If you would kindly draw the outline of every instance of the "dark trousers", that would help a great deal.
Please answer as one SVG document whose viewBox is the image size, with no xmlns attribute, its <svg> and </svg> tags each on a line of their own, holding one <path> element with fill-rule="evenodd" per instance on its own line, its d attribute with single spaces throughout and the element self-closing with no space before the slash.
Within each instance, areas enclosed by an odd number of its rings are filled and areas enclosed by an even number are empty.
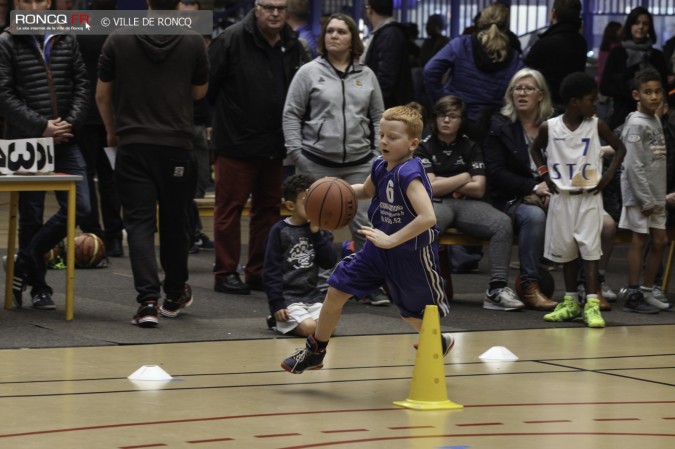
<svg viewBox="0 0 675 449">
<path fill-rule="evenodd" d="M 51 289 L 46 283 L 46 264 L 43 255 L 58 244 L 67 235 L 67 203 L 68 191 L 56 191 L 55 195 L 60 209 L 43 224 L 44 204 L 46 192 L 19 192 L 19 257 L 28 263 L 28 284 L 32 286 L 31 296 L 44 292 L 52 293 Z M 77 144 L 65 144 L 56 146 L 55 153 L 55 172 L 82 176 L 84 180 L 76 183 L 76 216 L 78 222 L 90 213 L 88 186 L 86 182 L 86 165 Z"/>
<path fill-rule="evenodd" d="M 236 272 L 239 263 L 241 250 L 241 214 L 250 195 L 251 201 L 249 232 L 248 259 L 245 268 L 245 281 L 250 282 L 261 282 L 266 237 L 272 227 L 279 219 L 279 207 L 281 202 L 282 160 L 257 158 L 253 159 L 237 159 L 216 155 L 215 163 L 216 181 L 216 192 L 214 218 L 214 235 L 216 259 L 214 274 L 216 279 L 224 275 Z"/>
<path fill-rule="evenodd" d="M 87 178 L 90 195 L 90 214 L 79 223 L 83 232 L 91 232 L 103 238 L 106 243 L 112 239 L 122 240 L 123 221 L 121 215 L 121 207 L 115 186 L 113 170 L 103 148 L 106 146 L 106 131 L 104 125 L 87 125 L 83 129 L 79 137 L 80 148 L 87 165 Z M 98 177 L 98 196 L 96 192 L 95 177 Z M 100 216 L 102 217 L 103 227 L 99 218 L 99 199 L 100 201 Z"/>
<path fill-rule="evenodd" d="M 191 242 L 189 234 L 189 209 L 195 189 L 196 175 L 192 153 L 182 148 L 135 144 L 120 147 L 116 156 L 115 180 L 123 211 L 124 226 L 127 232 L 129 253 L 138 302 L 160 299 L 161 288 L 155 251 L 155 232 L 159 228 L 159 257 L 161 266 L 165 274 L 164 291 L 168 298 L 176 299 L 182 294 L 185 283 L 188 279 L 188 252 Z M 157 206 L 159 206 L 159 225 L 157 221 Z"/>
</svg>

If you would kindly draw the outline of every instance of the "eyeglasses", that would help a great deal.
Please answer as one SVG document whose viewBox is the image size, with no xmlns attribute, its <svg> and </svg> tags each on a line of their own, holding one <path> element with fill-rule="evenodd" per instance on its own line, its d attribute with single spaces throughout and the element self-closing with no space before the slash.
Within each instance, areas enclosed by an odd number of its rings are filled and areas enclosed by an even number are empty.
<svg viewBox="0 0 675 449">
<path fill-rule="evenodd" d="M 281 13 L 285 13 L 287 9 L 287 6 L 278 6 L 259 3 L 256 5 L 260 7 L 266 12 L 269 13 L 273 13 L 276 11 L 281 14 Z"/>
<path fill-rule="evenodd" d="M 535 87 L 531 86 L 517 86 L 513 88 L 513 92 L 517 93 L 522 94 L 524 93 L 529 95 L 539 91 L 539 89 Z"/>
<path fill-rule="evenodd" d="M 462 118 L 462 116 L 457 114 L 451 113 L 448 113 L 444 114 L 439 114 L 437 117 L 438 119 L 443 120 L 447 119 L 450 120 L 457 120 Z"/>
</svg>

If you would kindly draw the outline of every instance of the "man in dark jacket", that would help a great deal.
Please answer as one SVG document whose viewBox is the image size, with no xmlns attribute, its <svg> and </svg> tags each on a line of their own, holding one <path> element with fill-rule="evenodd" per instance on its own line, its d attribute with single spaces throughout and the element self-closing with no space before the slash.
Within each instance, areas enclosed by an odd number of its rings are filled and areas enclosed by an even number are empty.
<svg viewBox="0 0 675 449">
<path fill-rule="evenodd" d="M 115 181 L 123 210 L 124 226 L 127 232 L 130 261 L 139 305 L 131 323 L 144 327 L 156 327 L 159 315 L 172 319 L 192 303 L 192 291 L 188 283 L 188 251 L 191 245 L 189 229 L 189 210 L 196 187 L 196 169 L 192 152 L 193 126 L 193 100 L 205 97 L 208 87 L 208 60 L 202 36 L 192 31 L 171 35 L 135 35 L 111 34 L 104 45 L 100 59 L 96 99 L 107 133 L 107 146 L 118 147 L 115 165 Z M 149 0 L 151 10 L 176 10 L 180 0 Z M 160 283 L 154 240 L 157 227 L 157 204 L 159 208 L 159 230 L 160 258 L 165 277 Z M 162 305 L 158 307 L 162 287 L 165 295 Z"/>
<path fill-rule="evenodd" d="M 413 100 L 413 89 L 412 76 L 409 59 L 408 41 L 404 25 L 393 20 L 393 0 L 367 0 L 366 15 L 372 26 L 371 34 L 366 42 L 367 46 L 365 53 L 360 61 L 371 68 L 377 77 L 382 92 L 385 108 L 406 104 Z"/>
<path fill-rule="evenodd" d="M 55 150 L 55 171 L 83 176 L 84 180 L 77 183 L 76 196 L 78 221 L 89 213 L 89 193 L 86 181 L 86 167 L 74 137 L 86 117 L 89 94 L 87 72 L 81 57 L 77 42 L 73 36 L 56 34 L 36 35 L 16 35 L 11 25 L 0 36 L 0 116 L 5 117 L 4 139 L 15 139 L 49 137 L 54 138 Z M 55 310 L 51 289 L 46 283 L 46 266 L 43 256 L 67 235 L 67 192 L 55 192 L 60 209 L 43 224 L 45 192 L 21 192 L 19 200 L 19 251 L 16 257 L 14 288 L 14 302 L 19 308 L 22 304 L 22 291 L 30 284 L 32 304 L 35 309 Z M 50 0 L 15 0 L 15 7 L 20 10 L 48 10 L 51 5 Z"/>
<path fill-rule="evenodd" d="M 570 73 L 585 71 L 588 50 L 586 40 L 580 33 L 581 22 L 580 18 L 581 10 L 581 0 L 555 0 L 551 12 L 551 26 L 542 34 L 526 56 L 524 61 L 526 66 L 540 71 L 548 82 L 553 102 L 557 110 L 561 110 L 562 102 L 559 95 L 560 83 Z"/>
<path fill-rule="evenodd" d="M 262 272 L 266 236 L 279 218 L 279 206 L 281 202 L 282 162 L 285 155 L 284 137 L 282 130 L 282 112 L 288 87 L 296 71 L 308 58 L 295 33 L 286 22 L 287 0 L 257 0 L 255 6 L 242 21 L 228 28 L 214 40 L 209 49 L 211 68 L 209 99 L 214 106 L 212 139 L 215 155 L 216 198 L 214 215 L 215 267 L 215 291 L 236 294 L 249 294 L 251 288 L 262 289 Z M 248 257 L 244 271 L 246 283 L 242 282 L 237 272 L 241 252 L 240 229 L 241 214 L 250 196 L 251 200 Z"/>
</svg>

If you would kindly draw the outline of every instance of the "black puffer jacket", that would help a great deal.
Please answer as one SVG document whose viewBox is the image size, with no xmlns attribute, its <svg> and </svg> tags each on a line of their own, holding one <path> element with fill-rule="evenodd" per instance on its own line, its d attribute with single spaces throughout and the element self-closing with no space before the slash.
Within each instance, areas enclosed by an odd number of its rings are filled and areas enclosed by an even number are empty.
<svg viewBox="0 0 675 449">
<path fill-rule="evenodd" d="M 70 35 L 57 35 L 50 39 L 51 54 L 48 66 L 44 63 L 44 58 L 35 38 L 28 35 L 14 35 L 7 30 L 0 34 L 0 115 L 5 116 L 6 126 L 5 138 L 9 139 L 41 137 L 49 119 L 60 117 L 77 128 L 85 121 L 89 101 L 89 83 L 86 70 L 75 37 Z M 53 105 L 49 79 L 51 77 L 57 103 Z"/>
</svg>

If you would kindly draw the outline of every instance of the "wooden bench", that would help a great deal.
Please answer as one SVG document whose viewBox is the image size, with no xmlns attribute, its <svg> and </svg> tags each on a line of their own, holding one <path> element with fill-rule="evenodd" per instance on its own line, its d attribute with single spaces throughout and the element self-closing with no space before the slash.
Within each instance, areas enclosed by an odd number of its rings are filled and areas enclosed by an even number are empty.
<svg viewBox="0 0 675 449">
<path fill-rule="evenodd" d="M 478 245 L 483 246 L 489 244 L 488 241 L 472 237 L 462 233 L 456 229 L 450 228 L 440 236 L 439 243 L 441 247 L 456 245 Z M 673 259 L 675 256 L 675 229 L 667 230 L 670 243 L 666 265 L 664 272 L 662 288 L 665 293 L 668 289 Z M 215 198 L 211 196 L 199 199 L 195 199 L 200 217 L 214 217 L 214 206 Z M 615 244 L 626 244 L 631 242 L 631 232 L 623 229 L 618 229 L 614 241 Z M 250 203 L 248 203 L 242 212 L 242 216 L 249 217 Z M 282 205 L 280 211 L 280 216 L 289 216 L 290 212 Z M 518 244 L 515 240 L 513 244 Z M 449 274 L 447 276 L 449 280 Z"/>
<path fill-rule="evenodd" d="M 214 214 L 215 198 L 211 196 L 212 197 L 198 198 L 194 200 L 197 206 L 198 212 L 200 217 L 211 218 L 215 215 Z M 290 216 L 290 210 L 289 212 L 283 204 L 280 207 L 280 216 Z M 242 216 L 248 217 L 250 210 L 250 201 L 249 201 L 242 212 Z"/>
</svg>

